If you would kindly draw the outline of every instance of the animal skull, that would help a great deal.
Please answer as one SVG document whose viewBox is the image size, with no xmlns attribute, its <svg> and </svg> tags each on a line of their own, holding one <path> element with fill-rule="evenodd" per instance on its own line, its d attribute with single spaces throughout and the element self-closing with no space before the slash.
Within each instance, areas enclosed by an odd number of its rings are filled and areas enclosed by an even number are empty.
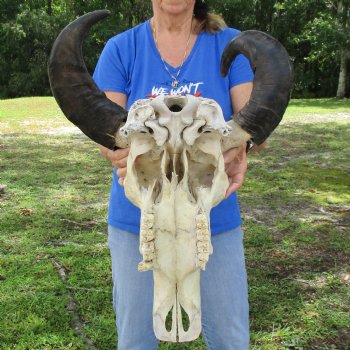
<svg viewBox="0 0 350 350">
<path fill-rule="evenodd" d="M 82 43 L 92 25 L 110 15 L 108 10 L 98 10 L 80 17 L 63 29 L 54 43 L 48 63 L 49 80 L 54 97 L 68 119 L 77 126 L 92 140 L 110 149 L 125 148 L 129 141 L 131 147 L 128 160 L 128 174 L 125 180 L 125 191 L 130 200 L 142 209 L 140 249 L 143 259 L 138 268 L 142 271 L 153 269 L 155 286 L 154 311 L 154 328 L 158 339 L 186 341 L 196 338 L 200 334 L 201 324 L 199 286 L 199 269 L 204 269 L 212 250 L 210 242 L 209 210 L 223 199 L 228 183 L 224 168 L 222 151 L 240 145 L 251 136 L 258 145 L 262 143 L 278 125 L 288 104 L 293 78 L 292 66 L 286 51 L 278 41 L 267 34 L 257 31 L 242 32 L 229 43 L 222 54 L 221 71 L 225 77 L 237 54 L 243 53 L 249 60 L 254 73 L 253 90 L 249 101 L 234 117 L 230 125 L 225 123 L 219 106 L 211 100 L 191 96 L 181 97 L 159 97 L 152 100 L 142 100 L 135 103 L 129 113 L 123 108 L 109 100 L 98 88 L 87 71 L 82 55 Z M 185 331 L 182 321 L 183 311 L 188 315 L 189 328 Z M 172 314 L 172 325 L 168 332 L 165 323 L 168 313 Z"/>
<path fill-rule="evenodd" d="M 220 106 L 213 100 L 188 96 L 160 96 L 154 99 L 138 101 L 131 107 L 126 124 L 120 129 L 120 134 L 128 138 L 130 149 L 127 166 L 127 175 L 124 182 L 126 195 L 141 211 L 140 251 L 144 259 L 139 263 L 139 271 L 154 270 L 154 303 L 153 310 L 154 330 L 158 339 L 168 341 L 189 341 L 197 338 L 201 330 L 200 281 L 200 269 L 204 269 L 211 253 L 209 213 L 212 207 L 217 205 L 224 197 L 229 184 L 224 165 L 222 147 L 227 148 L 224 138 L 231 134 L 232 128 L 225 122 Z M 244 133 L 230 139 L 230 145 L 240 145 L 249 138 L 249 134 Z M 182 319 L 184 311 L 188 315 L 189 327 L 185 331 Z M 167 330 L 166 322 L 169 312 L 172 316 L 171 330 Z"/>
</svg>

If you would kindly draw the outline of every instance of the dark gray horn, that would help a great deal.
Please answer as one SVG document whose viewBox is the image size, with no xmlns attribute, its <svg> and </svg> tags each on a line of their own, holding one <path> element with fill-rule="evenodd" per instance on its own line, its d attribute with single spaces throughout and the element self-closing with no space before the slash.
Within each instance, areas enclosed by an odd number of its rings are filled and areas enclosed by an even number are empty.
<svg viewBox="0 0 350 350">
<path fill-rule="evenodd" d="M 221 63 L 221 73 L 225 77 L 232 62 L 238 54 L 242 53 L 247 57 L 254 72 L 253 90 L 250 99 L 242 109 L 241 111 L 234 115 L 234 119 L 240 127 L 251 135 L 255 143 L 260 144 L 264 141 L 279 124 L 287 107 L 290 97 L 293 81 L 293 68 L 287 52 L 283 46 L 275 39 L 269 35 L 263 32 L 250 30 L 241 33 L 237 36 L 228 44 L 223 53 Z"/>
<path fill-rule="evenodd" d="M 48 63 L 48 74 L 51 87 L 54 96 L 65 116 L 85 134 L 94 141 L 110 149 L 117 149 L 114 137 L 122 123 L 126 120 L 127 114 L 125 109 L 109 100 L 102 91 L 101 92 L 88 72 L 85 65 L 82 54 L 82 47 L 83 41 L 89 30 L 94 24 L 110 15 L 110 11 L 106 10 L 99 10 L 84 15 L 74 21 L 64 28 L 57 38 L 53 46 Z"/>
</svg>

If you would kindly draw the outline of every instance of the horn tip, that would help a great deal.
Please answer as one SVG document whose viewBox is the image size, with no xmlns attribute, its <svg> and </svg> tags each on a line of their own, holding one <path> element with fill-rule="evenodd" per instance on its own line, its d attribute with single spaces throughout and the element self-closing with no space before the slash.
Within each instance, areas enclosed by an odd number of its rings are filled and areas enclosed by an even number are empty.
<svg viewBox="0 0 350 350">
<path fill-rule="evenodd" d="M 224 77 L 228 74 L 228 70 L 231 64 L 230 60 L 227 54 L 227 51 L 224 51 L 221 58 L 220 69 L 220 73 L 222 77 Z"/>
<path fill-rule="evenodd" d="M 229 67 L 230 66 L 230 62 L 228 60 L 224 58 L 224 55 L 222 58 L 220 70 L 220 73 L 223 78 L 227 76 Z"/>
</svg>

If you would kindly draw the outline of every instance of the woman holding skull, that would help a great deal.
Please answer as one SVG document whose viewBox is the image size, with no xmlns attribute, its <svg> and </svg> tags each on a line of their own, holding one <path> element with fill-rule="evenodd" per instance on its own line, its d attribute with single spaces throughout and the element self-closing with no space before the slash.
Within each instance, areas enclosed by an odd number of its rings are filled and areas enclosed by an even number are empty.
<svg viewBox="0 0 350 350">
<path fill-rule="evenodd" d="M 127 109 L 137 100 L 162 94 L 180 94 L 185 91 L 196 96 L 211 98 L 219 103 L 227 120 L 244 106 L 251 94 L 253 75 L 247 59 L 239 55 L 230 69 L 228 76 L 223 79 L 220 75 L 220 63 L 222 52 L 230 40 L 240 32 L 234 29 L 227 28 L 221 18 L 208 12 L 208 7 L 203 1 L 187 0 L 152 0 L 153 16 L 149 21 L 110 39 L 101 55 L 94 74 L 95 81 L 108 98 Z M 230 181 L 225 200 L 211 211 L 212 244 L 214 252 L 201 276 L 202 333 L 209 349 L 214 350 L 233 349 L 238 350 L 249 349 L 248 297 L 239 209 L 235 191 L 242 185 L 247 166 L 246 157 L 246 145 L 227 151 L 224 155 L 226 171 Z M 114 307 L 116 312 L 119 350 L 139 349 L 144 350 L 156 349 L 158 342 L 153 332 L 152 316 L 153 294 L 153 283 L 152 272 L 139 273 L 136 268 L 141 259 L 139 251 L 139 231 L 140 211 L 126 199 L 122 186 L 126 171 L 126 164 L 129 148 L 113 151 L 102 147 L 101 152 L 116 168 L 112 186 L 108 221 L 109 225 L 109 239 L 112 261 Z"/>
</svg>

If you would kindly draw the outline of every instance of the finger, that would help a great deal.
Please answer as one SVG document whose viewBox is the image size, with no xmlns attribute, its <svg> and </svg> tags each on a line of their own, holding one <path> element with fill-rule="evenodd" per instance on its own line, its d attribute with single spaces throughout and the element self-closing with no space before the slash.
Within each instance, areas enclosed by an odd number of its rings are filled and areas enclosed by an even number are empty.
<svg viewBox="0 0 350 350">
<path fill-rule="evenodd" d="M 128 157 L 125 157 L 117 160 L 113 160 L 112 163 L 113 166 L 118 169 L 121 168 L 126 168 L 127 166 L 127 161 Z"/>
<path fill-rule="evenodd" d="M 106 159 L 112 160 L 116 158 L 117 157 L 118 157 L 119 150 L 113 150 L 105 148 L 103 150 L 103 154 Z M 124 157 L 124 156 L 125 155 L 121 156 Z"/>
<path fill-rule="evenodd" d="M 111 160 L 117 160 L 122 159 L 128 156 L 130 149 L 131 148 L 127 148 L 123 149 L 119 149 L 114 151 L 112 150 L 107 150 L 106 153 L 105 152 L 107 158 Z"/>
<path fill-rule="evenodd" d="M 231 175 L 235 172 L 236 172 L 237 166 L 238 166 L 236 162 L 231 162 L 226 164 L 225 165 L 225 171 L 229 177 Z"/>
<path fill-rule="evenodd" d="M 117 170 L 117 174 L 119 178 L 123 178 L 125 177 L 127 172 L 127 168 L 118 168 Z"/>
<path fill-rule="evenodd" d="M 228 164 L 234 160 L 237 156 L 239 152 L 239 148 L 232 148 L 225 152 L 224 153 L 223 155 L 224 159 L 224 163 L 227 164 Z"/>
<path fill-rule="evenodd" d="M 225 195 L 225 199 L 227 199 L 231 194 L 235 192 L 243 185 L 244 177 L 245 176 L 237 176 L 233 182 L 231 178 L 230 180 L 229 178 L 230 184 L 227 190 Z"/>
<path fill-rule="evenodd" d="M 109 149 L 103 146 L 99 145 L 98 146 L 99 150 L 103 157 L 107 159 L 107 156 Z"/>
<path fill-rule="evenodd" d="M 124 185 L 124 177 L 123 179 L 122 177 L 118 179 L 118 183 L 122 186 Z"/>
<path fill-rule="evenodd" d="M 128 156 L 130 150 L 129 146 L 128 148 L 120 149 L 119 149 L 115 151 L 113 151 L 116 156 L 120 158 L 124 158 Z"/>
<path fill-rule="evenodd" d="M 234 177 L 238 174 L 240 174 L 244 177 L 247 171 L 248 165 L 247 163 L 243 163 L 239 164 L 232 163 L 225 167 L 225 171 L 228 177 L 231 178 L 236 178 Z"/>
<path fill-rule="evenodd" d="M 240 187 L 241 186 L 239 186 L 236 184 L 231 184 L 227 190 L 225 195 L 225 199 L 226 199 Z"/>
</svg>

